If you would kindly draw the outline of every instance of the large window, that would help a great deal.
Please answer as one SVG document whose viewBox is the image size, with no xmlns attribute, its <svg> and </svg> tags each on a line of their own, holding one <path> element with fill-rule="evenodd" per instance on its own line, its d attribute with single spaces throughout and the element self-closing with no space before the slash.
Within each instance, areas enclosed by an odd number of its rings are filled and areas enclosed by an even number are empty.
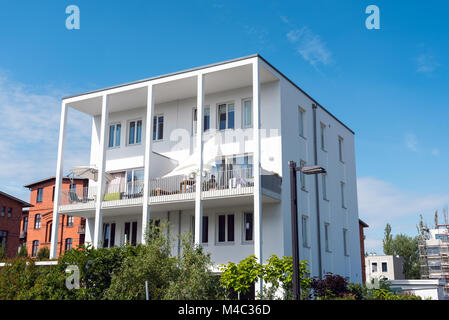
<svg viewBox="0 0 449 320">
<path fill-rule="evenodd" d="M 164 120 L 164 116 L 162 115 L 158 115 L 153 117 L 153 140 L 163 140 Z"/>
<path fill-rule="evenodd" d="M 39 242 L 38 240 L 34 240 L 32 243 L 32 249 L 31 256 L 34 257 L 36 256 L 39 248 Z"/>
<path fill-rule="evenodd" d="M 226 103 L 224 104 L 219 104 L 218 107 L 218 113 L 217 111 L 218 117 L 218 129 L 220 130 L 231 129 L 235 129 L 234 104 L 232 103 Z"/>
<path fill-rule="evenodd" d="M 126 187 L 128 196 L 136 195 L 140 195 L 143 191 L 144 171 L 143 167 L 138 169 L 133 169 L 126 171 L 126 179 L 127 183 Z"/>
<path fill-rule="evenodd" d="M 43 188 L 38 188 L 37 191 L 37 197 L 36 202 L 39 203 L 43 201 Z"/>
<path fill-rule="evenodd" d="M 115 124 L 111 124 L 109 127 L 109 148 L 119 147 L 120 146 L 121 132 L 121 124 L 119 123 Z"/>
<path fill-rule="evenodd" d="M 8 235 L 7 231 L 0 231 L 0 248 L 4 249 L 6 248 L 7 240 L 7 233 Z"/>
<path fill-rule="evenodd" d="M 204 107 L 203 114 L 203 132 L 205 132 L 209 130 L 210 128 L 210 107 Z M 192 130 L 193 134 L 196 134 L 197 132 L 197 108 L 194 108 L 193 110 L 192 121 Z"/>
<path fill-rule="evenodd" d="M 218 215 L 218 239 L 217 239 L 219 243 L 230 242 L 234 242 L 234 214 L 224 214 L 222 215 Z"/>
<path fill-rule="evenodd" d="M 300 107 L 298 109 L 298 124 L 299 136 L 304 137 L 305 131 L 304 125 L 305 119 L 305 110 Z"/>
<path fill-rule="evenodd" d="M 242 128 L 247 128 L 252 127 L 252 100 L 250 99 L 244 99 L 242 103 Z"/>
<path fill-rule="evenodd" d="M 244 241 L 252 241 L 253 239 L 253 213 L 251 212 L 245 212 L 244 215 Z"/>
<path fill-rule="evenodd" d="M 40 214 L 36 214 L 35 216 L 34 227 L 36 229 L 40 229 L 41 225 L 41 216 Z"/>
<path fill-rule="evenodd" d="M 114 223 L 108 224 L 110 223 L 107 223 L 103 224 L 103 247 L 107 248 L 115 245 L 115 234 L 116 224 Z"/>
<path fill-rule="evenodd" d="M 309 247 L 308 238 L 308 217 L 306 216 L 302 216 L 302 223 L 301 221 L 302 227 L 302 237 L 303 247 Z"/>
<path fill-rule="evenodd" d="M 72 238 L 67 238 L 65 241 L 65 251 L 67 251 L 71 249 L 72 249 Z"/>
<path fill-rule="evenodd" d="M 142 139 L 142 120 L 133 120 L 128 122 L 128 145 L 131 145 L 140 144 Z"/>
</svg>

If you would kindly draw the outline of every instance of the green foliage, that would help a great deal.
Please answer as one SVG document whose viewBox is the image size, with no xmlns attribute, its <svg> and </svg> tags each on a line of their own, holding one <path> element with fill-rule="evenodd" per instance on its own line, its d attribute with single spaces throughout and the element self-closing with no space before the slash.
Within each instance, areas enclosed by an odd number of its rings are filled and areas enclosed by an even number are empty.
<svg viewBox="0 0 449 320">
<path fill-rule="evenodd" d="M 28 254 L 27 249 L 25 245 L 22 246 L 21 245 L 17 254 L 17 257 L 24 257 L 22 258 L 28 257 Z"/>
<path fill-rule="evenodd" d="M 49 259 L 50 253 L 50 252 L 49 248 L 45 246 L 40 249 L 37 254 L 37 259 L 40 260 L 45 260 Z"/>
<path fill-rule="evenodd" d="M 231 262 L 226 265 L 221 265 L 220 269 L 222 272 L 220 279 L 222 286 L 227 290 L 234 290 L 240 295 L 248 292 L 253 284 L 260 279 L 264 281 L 263 291 L 258 298 L 265 299 L 277 299 L 276 294 L 279 288 L 283 289 L 283 299 L 292 299 L 293 295 L 292 293 L 293 263 L 292 257 L 285 256 L 281 258 L 275 255 L 271 255 L 266 264 L 262 265 L 257 262 L 257 258 L 253 255 L 241 260 L 238 264 Z M 300 284 L 303 297 L 308 297 L 310 282 L 309 274 L 306 261 L 301 261 L 299 268 Z"/>
<path fill-rule="evenodd" d="M 0 260 L 2 260 L 6 259 L 6 250 L 2 247 L 0 245 Z"/>
<path fill-rule="evenodd" d="M 406 279 L 420 279 L 421 275 L 420 273 L 419 258 L 419 249 L 418 245 L 419 241 L 419 236 L 413 237 L 408 236 L 403 234 L 399 234 L 394 237 L 391 234 L 391 226 L 387 223 L 385 230 L 385 234 L 383 242 L 383 250 L 386 255 L 393 255 L 402 257 L 404 259 L 403 272 Z"/>
</svg>

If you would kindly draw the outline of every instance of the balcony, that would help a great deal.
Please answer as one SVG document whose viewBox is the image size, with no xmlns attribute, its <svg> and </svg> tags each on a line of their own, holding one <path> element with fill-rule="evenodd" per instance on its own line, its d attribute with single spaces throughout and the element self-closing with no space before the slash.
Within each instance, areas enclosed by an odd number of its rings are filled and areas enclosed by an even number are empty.
<svg viewBox="0 0 449 320">
<path fill-rule="evenodd" d="M 252 196 L 254 189 L 253 168 L 238 168 L 230 170 L 217 170 L 213 172 L 208 172 L 204 174 L 203 181 L 201 188 L 203 200 L 210 200 L 246 196 Z M 177 175 L 158 178 L 150 181 L 149 192 L 149 204 L 154 205 L 169 204 L 194 201 L 197 187 L 195 174 L 187 175 Z M 106 184 L 105 191 L 102 202 L 102 208 L 114 208 L 140 206 L 143 204 L 143 194 L 144 186 L 142 181 L 132 183 Z M 62 192 L 60 207 L 60 213 L 69 213 L 94 210 L 97 196 L 97 186 L 86 187 L 86 188 Z M 263 194 L 276 201 L 280 200 L 281 184 L 281 178 L 276 175 L 262 175 L 261 181 Z"/>
</svg>

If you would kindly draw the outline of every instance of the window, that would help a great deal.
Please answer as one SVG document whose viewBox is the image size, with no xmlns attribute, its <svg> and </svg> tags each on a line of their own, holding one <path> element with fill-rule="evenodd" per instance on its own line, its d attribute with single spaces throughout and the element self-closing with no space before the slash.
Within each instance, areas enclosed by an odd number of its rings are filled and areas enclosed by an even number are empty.
<svg viewBox="0 0 449 320">
<path fill-rule="evenodd" d="M 388 271 L 387 268 L 387 262 L 382 262 L 381 267 L 382 265 L 382 272 L 387 272 Z"/>
<path fill-rule="evenodd" d="M 377 262 L 373 262 L 372 265 L 372 273 L 376 273 L 377 271 Z"/>
<path fill-rule="evenodd" d="M 67 251 L 71 249 L 72 249 L 72 238 L 67 238 L 65 241 L 65 251 Z"/>
<path fill-rule="evenodd" d="M 36 229 L 40 229 L 41 225 L 41 216 L 40 214 L 36 214 L 35 216 L 35 220 L 34 227 Z"/>
<path fill-rule="evenodd" d="M 37 191 L 37 197 L 36 202 L 40 203 L 41 202 L 43 201 L 43 188 L 38 188 Z"/>
<path fill-rule="evenodd" d="M 218 126 L 219 130 L 232 129 L 234 129 L 234 105 L 233 103 L 229 103 L 227 104 L 219 104 L 218 107 Z"/>
<path fill-rule="evenodd" d="M 52 191 L 52 202 L 54 202 L 55 190 L 55 186 L 53 186 Z"/>
<path fill-rule="evenodd" d="M 1 211 L 0 216 L 3 217 L 5 216 L 6 207 L 3 206 L 1 209 Z"/>
<path fill-rule="evenodd" d="M 340 183 L 341 189 L 341 199 L 342 207 L 345 208 L 346 208 L 345 201 L 345 183 L 343 182 Z"/>
<path fill-rule="evenodd" d="M 326 150 L 325 146 L 326 140 L 326 135 L 325 137 L 326 131 L 326 125 L 322 123 L 320 123 L 320 136 L 321 148 L 324 152 Z"/>
<path fill-rule="evenodd" d="M 350 255 L 348 254 L 347 241 L 347 229 L 343 229 L 343 241 L 344 251 L 344 255 L 346 256 Z"/>
<path fill-rule="evenodd" d="M 203 216 L 202 229 L 202 243 L 208 243 L 208 216 Z"/>
<path fill-rule="evenodd" d="M 300 172 L 300 179 L 301 189 L 305 191 L 306 191 L 306 179 L 305 175 L 301 170 Z M 300 167 L 304 167 L 306 166 L 306 162 L 302 160 L 300 162 Z"/>
<path fill-rule="evenodd" d="M 130 196 L 135 195 L 139 195 L 143 192 L 144 170 L 145 169 L 140 168 L 138 169 L 134 169 L 126 171 L 126 186 L 127 190 L 126 191 L 129 197 Z"/>
<path fill-rule="evenodd" d="M 128 145 L 132 145 L 139 144 L 141 143 L 142 135 L 142 120 L 134 120 L 128 122 Z"/>
<path fill-rule="evenodd" d="M 344 162 L 343 155 L 343 139 L 342 137 L 338 137 L 339 149 L 339 160 L 342 162 Z"/>
<path fill-rule="evenodd" d="M 67 226 L 73 226 L 74 224 L 74 217 L 69 215 L 68 217 L 67 215 Z"/>
<path fill-rule="evenodd" d="M 163 138 L 164 120 L 164 116 L 162 115 L 158 115 L 153 117 L 153 140 L 155 141 L 164 139 Z"/>
<path fill-rule="evenodd" d="M 242 128 L 247 128 L 252 127 L 252 100 L 250 99 L 244 99 L 242 105 Z"/>
<path fill-rule="evenodd" d="M 322 176 L 322 186 L 323 200 L 328 200 L 327 195 L 327 175 L 325 174 L 320 175 Z"/>
<path fill-rule="evenodd" d="M 328 252 L 332 252 L 330 251 L 329 240 L 329 231 L 330 225 L 327 223 L 326 222 L 324 226 L 325 236 L 325 250 Z"/>
<path fill-rule="evenodd" d="M 0 248 L 4 249 L 6 248 L 7 240 L 7 236 L 8 232 L 6 231 L 0 231 Z"/>
<path fill-rule="evenodd" d="M 121 132 L 121 124 L 119 123 L 115 124 L 111 124 L 109 127 L 109 143 L 108 147 L 111 148 L 118 147 L 120 146 Z"/>
<path fill-rule="evenodd" d="M 253 213 L 251 212 L 245 212 L 244 215 L 244 241 L 252 241 L 253 239 Z"/>
<path fill-rule="evenodd" d="M 305 115 L 305 110 L 300 107 L 299 106 L 298 113 L 298 120 L 299 136 L 304 137 L 305 131 L 304 125 Z"/>
<path fill-rule="evenodd" d="M 234 240 L 234 214 L 230 214 L 226 215 L 218 215 L 218 242 L 233 242 Z"/>
<path fill-rule="evenodd" d="M 34 257 L 36 256 L 39 248 L 39 242 L 38 240 L 34 240 L 32 243 L 32 249 L 31 256 Z"/>
<path fill-rule="evenodd" d="M 107 248 L 108 247 L 113 247 L 115 243 L 115 232 L 116 224 L 114 223 L 110 223 L 112 224 L 106 223 L 108 224 L 103 224 L 103 247 Z M 129 239 L 130 238 L 126 239 L 129 240 Z"/>
<path fill-rule="evenodd" d="M 11 218 L 12 216 L 12 208 L 8 208 L 7 215 L 8 218 Z"/>
<path fill-rule="evenodd" d="M 210 128 L 210 107 L 204 107 L 203 114 L 203 132 L 205 132 L 209 130 Z M 195 134 L 197 133 L 197 108 L 194 108 L 193 110 L 192 123 L 192 133 Z"/>
<path fill-rule="evenodd" d="M 23 232 L 27 232 L 28 222 L 28 216 L 25 216 L 23 219 L 23 225 L 22 230 Z"/>
<path fill-rule="evenodd" d="M 301 221 L 302 227 L 302 237 L 303 247 L 309 247 L 308 240 L 308 217 L 306 216 L 302 216 L 302 223 Z"/>
<path fill-rule="evenodd" d="M 52 225 L 52 222 L 48 222 L 46 226 L 45 242 L 51 242 Z"/>
</svg>

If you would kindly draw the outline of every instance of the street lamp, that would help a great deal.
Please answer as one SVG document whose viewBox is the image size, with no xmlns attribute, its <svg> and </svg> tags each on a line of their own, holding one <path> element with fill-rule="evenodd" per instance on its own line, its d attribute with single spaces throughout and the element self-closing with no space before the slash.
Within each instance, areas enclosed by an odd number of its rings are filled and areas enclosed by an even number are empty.
<svg viewBox="0 0 449 320">
<path fill-rule="evenodd" d="M 291 204 L 292 245 L 293 267 L 293 294 L 295 300 L 300 300 L 300 293 L 299 270 L 299 251 L 298 228 L 298 220 L 297 213 L 298 209 L 297 192 L 297 170 L 307 175 L 311 175 L 323 173 L 327 173 L 325 169 L 319 166 L 297 167 L 295 161 L 289 161 L 290 173 Z"/>
</svg>

